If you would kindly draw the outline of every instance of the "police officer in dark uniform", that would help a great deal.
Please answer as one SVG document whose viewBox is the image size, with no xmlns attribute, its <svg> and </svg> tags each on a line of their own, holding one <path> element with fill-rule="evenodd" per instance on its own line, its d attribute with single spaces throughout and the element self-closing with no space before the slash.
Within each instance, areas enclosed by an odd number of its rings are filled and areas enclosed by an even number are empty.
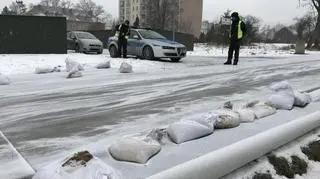
<svg viewBox="0 0 320 179">
<path fill-rule="evenodd" d="M 241 20 L 238 13 L 237 12 L 233 12 L 231 16 L 232 23 L 231 27 L 230 38 L 230 45 L 229 49 L 227 62 L 223 63 L 226 65 L 230 65 L 232 64 L 233 52 L 234 54 L 234 60 L 233 65 L 237 65 L 238 63 L 239 58 L 239 54 L 241 42 L 247 31 L 245 23 L 242 21 Z"/>
<path fill-rule="evenodd" d="M 117 28 L 116 35 L 118 38 L 118 53 L 120 57 L 127 58 L 127 41 L 129 37 L 130 33 L 130 29 L 129 25 L 130 23 L 127 19 L 124 23 L 116 27 Z"/>
</svg>

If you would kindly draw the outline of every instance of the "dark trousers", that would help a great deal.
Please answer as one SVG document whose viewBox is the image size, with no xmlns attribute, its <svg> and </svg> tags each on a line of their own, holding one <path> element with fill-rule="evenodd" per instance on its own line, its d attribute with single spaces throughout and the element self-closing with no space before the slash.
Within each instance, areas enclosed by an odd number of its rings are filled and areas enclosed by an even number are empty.
<svg viewBox="0 0 320 179">
<path fill-rule="evenodd" d="M 231 63 L 230 64 L 232 63 L 233 54 L 234 52 L 234 60 L 233 64 L 238 64 L 239 58 L 239 54 L 241 41 L 239 40 L 235 40 L 237 41 L 231 41 L 230 44 L 228 54 L 228 58 L 227 63 Z"/>
<path fill-rule="evenodd" d="M 127 39 L 123 38 L 119 38 L 118 43 L 118 53 L 120 57 L 122 56 L 123 58 L 127 58 Z"/>
</svg>

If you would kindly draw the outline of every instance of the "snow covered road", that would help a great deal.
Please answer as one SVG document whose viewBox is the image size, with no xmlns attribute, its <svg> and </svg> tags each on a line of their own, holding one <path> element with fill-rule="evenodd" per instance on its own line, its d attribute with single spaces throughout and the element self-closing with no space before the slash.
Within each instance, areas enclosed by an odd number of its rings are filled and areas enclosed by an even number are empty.
<svg viewBox="0 0 320 179">
<path fill-rule="evenodd" d="M 95 70 L 94 65 L 105 60 L 104 56 L 91 56 L 76 54 L 67 54 L 81 63 L 86 63 L 82 78 L 74 79 L 65 79 L 66 72 L 39 75 L 33 74 L 16 74 L 6 70 L 12 82 L 10 86 L 0 86 L 0 129 L 24 157 L 37 169 L 59 157 L 63 157 L 71 151 L 87 146 L 103 157 L 102 153 L 106 153 L 107 147 L 113 140 L 127 134 L 146 131 L 156 127 L 164 126 L 172 122 L 193 114 L 204 113 L 219 107 L 226 101 L 230 100 L 243 101 L 254 99 L 264 99 L 270 92 L 267 88 L 271 83 L 287 79 L 295 89 L 306 90 L 320 86 L 320 53 L 313 53 L 306 56 L 278 57 L 261 58 L 249 57 L 241 60 L 238 67 L 221 65 L 226 58 L 214 57 L 188 57 L 180 63 L 172 63 L 164 61 L 147 61 L 135 59 L 125 60 L 133 65 L 134 74 L 118 74 L 118 68 L 122 60 L 113 58 L 111 62 L 113 69 Z M 64 55 L 58 56 L 54 65 L 64 65 Z M 255 124 L 254 132 L 265 130 L 269 126 Z M 92 62 L 88 59 L 82 62 L 83 58 L 93 58 Z M 247 133 L 243 136 L 252 135 L 255 133 Z M 186 158 L 193 159 L 194 155 Z M 273 123 L 269 127 L 279 124 Z M 15 58 L 7 56 L 3 58 Z M 307 112 L 312 112 L 313 108 Z M 177 159 L 177 163 L 182 161 Z M 244 128 L 248 127 L 245 123 Z"/>
</svg>

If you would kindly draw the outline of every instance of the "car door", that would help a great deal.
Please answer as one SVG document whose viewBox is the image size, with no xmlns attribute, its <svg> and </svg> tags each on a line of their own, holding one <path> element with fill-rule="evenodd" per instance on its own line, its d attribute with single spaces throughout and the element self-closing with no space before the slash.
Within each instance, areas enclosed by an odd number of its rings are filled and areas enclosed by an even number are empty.
<svg viewBox="0 0 320 179">
<path fill-rule="evenodd" d="M 128 54 L 131 55 L 135 56 L 139 55 L 137 53 L 137 47 L 139 43 L 140 40 L 139 35 L 135 30 L 130 30 L 130 35 L 128 41 Z"/>
<path fill-rule="evenodd" d="M 70 31 L 67 35 L 67 39 L 68 43 L 67 41 L 68 45 L 67 43 L 68 49 L 73 50 L 75 50 L 76 42 L 76 36 L 71 32 Z"/>
</svg>

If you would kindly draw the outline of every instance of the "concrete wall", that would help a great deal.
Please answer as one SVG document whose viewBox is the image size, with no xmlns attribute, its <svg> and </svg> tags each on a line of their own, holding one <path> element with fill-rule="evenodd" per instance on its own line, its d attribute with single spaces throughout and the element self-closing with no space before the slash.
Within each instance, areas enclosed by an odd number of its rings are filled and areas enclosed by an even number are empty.
<svg viewBox="0 0 320 179">
<path fill-rule="evenodd" d="M 66 19 L 63 17 L 48 17 L 26 16 L 6 16 L 0 15 L 0 53 L 11 54 L 20 54 L 31 53 L 36 54 L 43 53 L 41 54 L 52 53 L 59 54 L 67 52 L 66 41 Z"/>
</svg>

